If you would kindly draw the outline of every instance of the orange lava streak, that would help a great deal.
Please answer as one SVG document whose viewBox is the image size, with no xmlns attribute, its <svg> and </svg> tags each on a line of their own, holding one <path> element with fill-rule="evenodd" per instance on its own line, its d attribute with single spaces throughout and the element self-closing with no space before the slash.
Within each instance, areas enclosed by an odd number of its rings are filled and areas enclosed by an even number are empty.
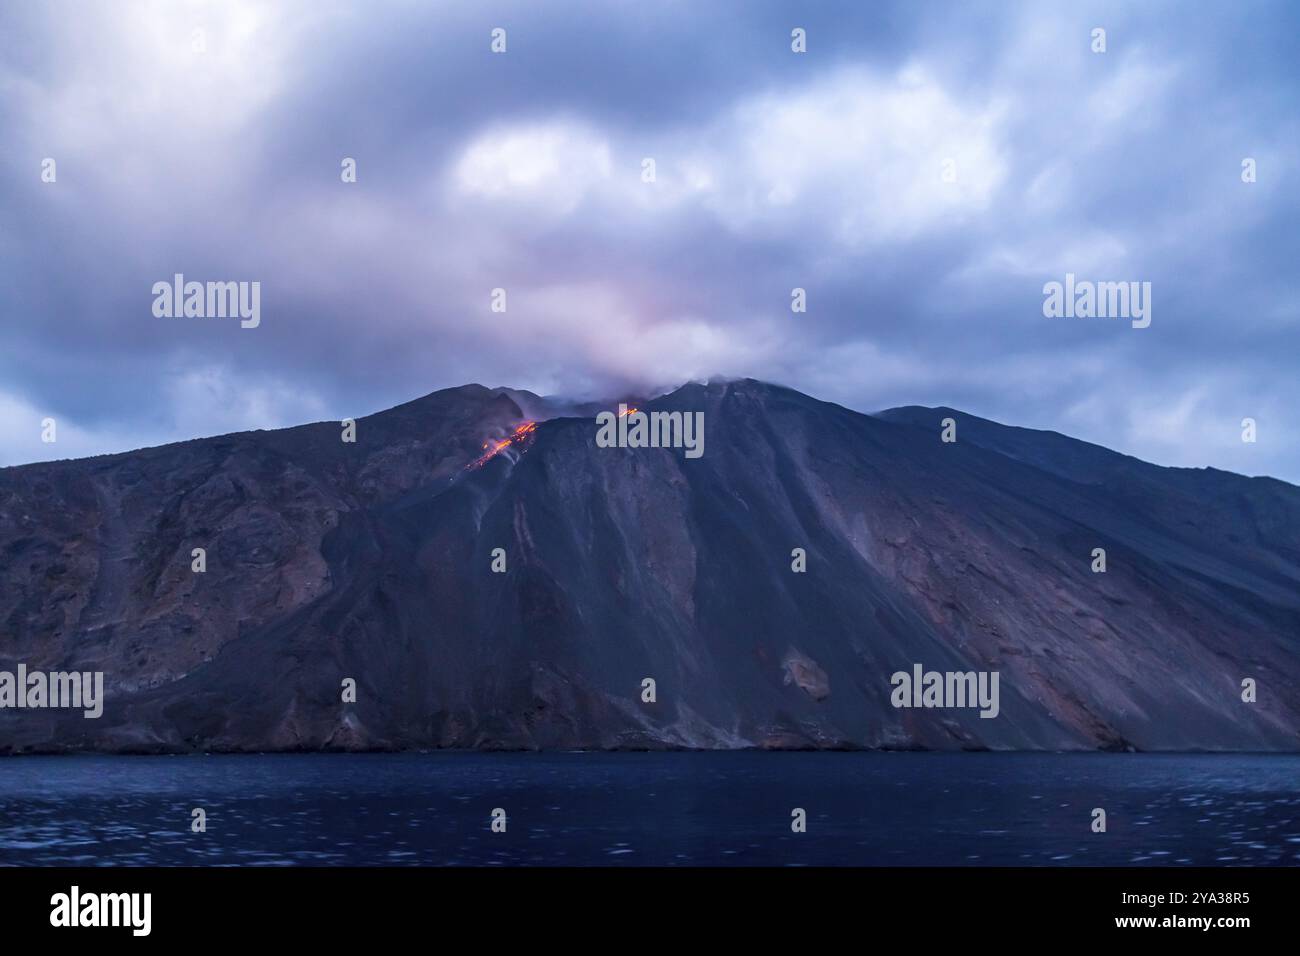
<svg viewBox="0 0 1300 956">
<path fill-rule="evenodd" d="M 480 467 L 497 454 L 514 443 L 520 442 L 532 434 L 537 429 L 537 423 L 533 421 L 527 421 L 516 427 L 510 436 L 500 440 L 485 442 L 483 446 L 486 452 L 467 467 L 472 468 Z"/>
</svg>

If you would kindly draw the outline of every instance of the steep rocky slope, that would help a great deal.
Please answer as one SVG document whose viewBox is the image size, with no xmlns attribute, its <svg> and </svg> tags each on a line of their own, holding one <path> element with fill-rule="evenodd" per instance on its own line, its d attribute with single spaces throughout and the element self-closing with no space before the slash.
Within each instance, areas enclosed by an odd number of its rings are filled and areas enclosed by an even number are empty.
<svg viewBox="0 0 1300 956">
<path fill-rule="evenodd" d="M 480 747 L 803 747 L 1300 749 L 1300 489 L 1275 480 L 1157 467 L 1055 434 L 1006 427 L 945 409 L 904 408 L 870 417 L 762 382 L 685 385 L 646 408 L 705 412 L 705 455 L 691 460 L 675 449 L 597 448 L 593 420 L 524 393 L 466 385 L 358 421 L 356 443 L 342 443 L 337 423 L 227 436 L 102 458 L 0 469 L 0 669 L 103 670 L 109 693 L 103 717 L 92 721 L 60 711 L 0 710 L 0 749 L 12 751 Z M 917 663 L 928 669 L 999 671 L 1000 714 L 983 720 L 974 709 L 894 709 L 889 675 Z M 208 572 L 191 572 L 193 547 L 207 548 Z M 957 442 L 940 442 L 942 418 L 957 419 Z M 1107 549 L 1107 572 L 1091 572 L 1093 548 Z M 1258 681 L 1258 702 L 1240 700 L 1245 677 Z M 357 681 L 357 702 L 341 702 L 342 679 Z M 807 572 L 791 571 L 793 548 L 807 550 Z M 505 549 L 506 572 L 492 572 L 493 549 Z M 657 700 L 642 701 L 643 679 L 654 678 Z"/>
</svg>

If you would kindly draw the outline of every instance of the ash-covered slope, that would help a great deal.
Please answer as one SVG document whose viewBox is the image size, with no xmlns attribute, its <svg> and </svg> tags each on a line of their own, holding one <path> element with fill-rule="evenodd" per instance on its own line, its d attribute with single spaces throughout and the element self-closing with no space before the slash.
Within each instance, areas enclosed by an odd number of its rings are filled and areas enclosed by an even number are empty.
<svg viewBox="0 0 1300 956">
<path fill-rule="evenodd" d="M 694 460 L 673 449 L 597 447 L 591 417 L 546 419 L 476 467 L 484 442 L 500 442 L 546 404 L 532 395 L 467 385 L 358 421 L 356 445 L 342 443 L 333 424 L 199 441 L 117 457 L 0 470 L 0 668 L 102 669 L 111 694 L 98 721 L 49 710 L 0 711 L 0 748 L 117 750 L 478 747 L 837 746 L 963 748 L 1300 749 L 1300 489 L 1268 479 L 1154 467 L 1059 435 L 1008 428 L 944 409 L 901 409 L 871 417 L 756 381 L 679 388 L 647 408 L 705 413 L 705 454 Z M 1001 705 L 992 720 L 971 709 L 894 709 L 889 675 L 916 664 L 935 671 L 998 671 Z M 208 548 L 207 574 L 190 572 L 190 548 Z M 940 442 L 941 418 L 958 419 L 958 441 Z M 1257 680 L 1258 702 L 1241 701 L 1241 680 Z M 1090 571 L 1095 547 L 1106 548 L 1108 571 Z M 792 549 L 806 549 L 807 572 L 792 572 Z M 341 702 L 343 679 L 357 681 L 357 702 Z M 656 681 L 656 701 L 642 701 L 643 679 Z M 505 550 L 506 572 L 492 572 L 495 548 Z"/>
</svg>

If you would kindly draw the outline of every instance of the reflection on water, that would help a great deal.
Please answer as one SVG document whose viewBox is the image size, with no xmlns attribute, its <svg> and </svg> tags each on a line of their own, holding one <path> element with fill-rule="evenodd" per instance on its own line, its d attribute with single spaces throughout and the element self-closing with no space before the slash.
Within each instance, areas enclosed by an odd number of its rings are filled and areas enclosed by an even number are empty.
<svg viewBox="0 0 1300 956">
<path fill-rule="evenodd" d="M 582 865 L 1300 865 L 1300 756 L 800 753 L 739 753 L 296 755 L 149 757 L 27 757 L 0 759 L 0 864 L 489 865 L 519 864 Z M 496 806 L 507 810 L 507 833 L 491 833 L 490 814 Z M 807 833 L 790 832 L 791 809 L 807 809 Z M 1090 832 L 1093 807 L 1106 808 L 1108 833 Z M 191 810 L 206 810 L 207 833 L 190 833 Z"/>
</svg>

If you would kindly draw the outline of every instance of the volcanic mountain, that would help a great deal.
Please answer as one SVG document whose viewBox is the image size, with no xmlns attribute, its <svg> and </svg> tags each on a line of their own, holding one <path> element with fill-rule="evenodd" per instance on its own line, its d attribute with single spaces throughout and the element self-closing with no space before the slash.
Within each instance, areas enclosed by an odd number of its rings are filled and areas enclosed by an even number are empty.
<svg viewBox="0 0 1300 956">
<path fill-rule="evenodd" d="M 945 408 L 902 408 L 870 416 L 755 380 L 686 385 L 641 405 L 647 411 L 704 412 L 705 454 L 692 460 L 675 448 L 598 447 L 593 408 L 563 407 L 525 392 L 464 385 L 358 420 L 350 443 L 337 422 L 236 434 L 109 456 L 0 469 L 0 671 L 103 671 L 107 698 L 99 720 L 59 709 L 0 709 L 0 750 L 145 752 L 461 748 L 807 748 L 1300 750 L 1300 488 L 1272 479 L 1151 465 L 1059 434 L 1008 427 Z M 999 673 L 1000 711 L 990 720 L 973 708 L 894 707 L 890 675 L 920 665 L 927 671 Z M 945 418 L 954 419 L 956 442 L 940 440 Z"/>
</svg>

